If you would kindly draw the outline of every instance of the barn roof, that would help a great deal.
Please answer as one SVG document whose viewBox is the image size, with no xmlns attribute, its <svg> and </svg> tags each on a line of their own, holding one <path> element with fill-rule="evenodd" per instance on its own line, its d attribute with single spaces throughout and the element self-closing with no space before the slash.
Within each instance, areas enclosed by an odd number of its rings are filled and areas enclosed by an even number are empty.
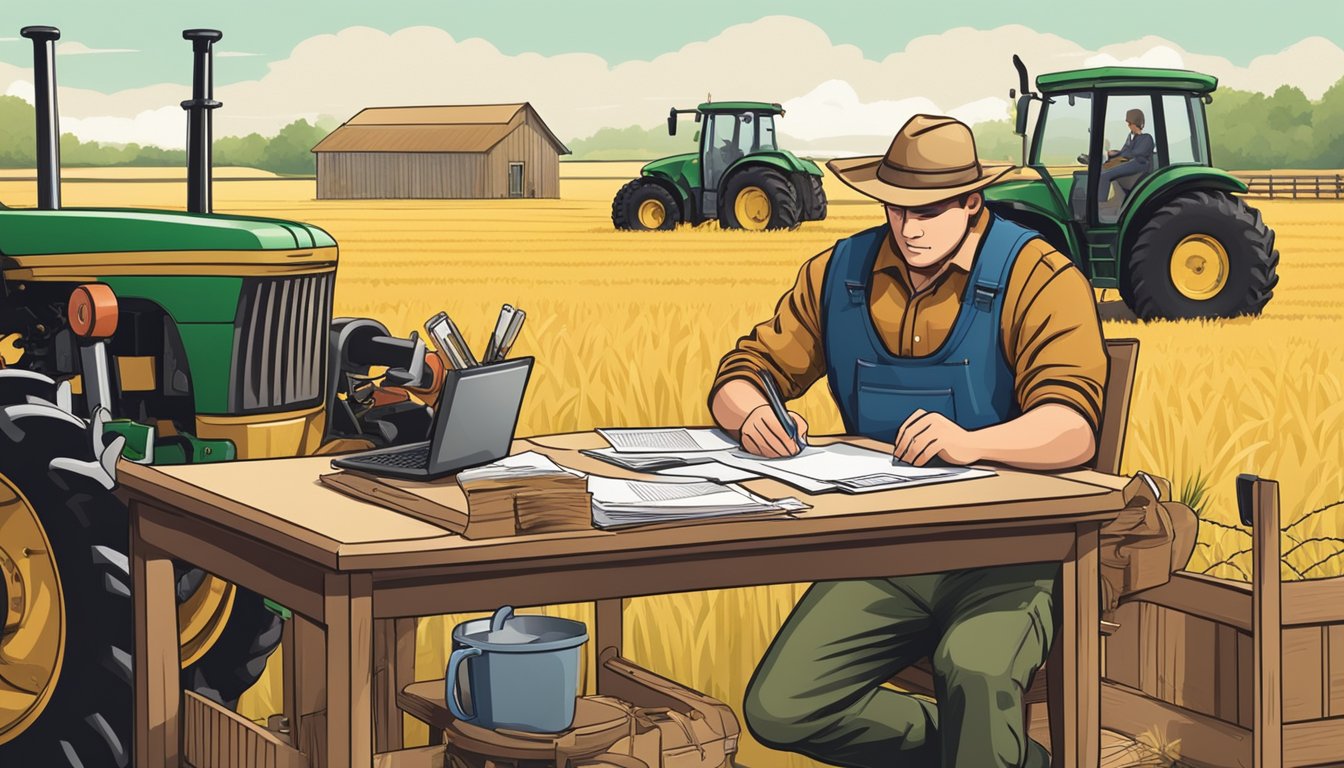
<svg viewBox="0 0 1344 768">
<path fill-rule="evenodd" d="M 322 140 L 311 150 L 316 153 L 329 152 L 485 152 L 492 148 L 520 126 L 529 112 L 532 123 L 555 147 L 560 154 L 570 154 L 570 150 L 552 133 L 529 103 L 509 104 L 378 107 L 365 108 Z"/>
</svg>

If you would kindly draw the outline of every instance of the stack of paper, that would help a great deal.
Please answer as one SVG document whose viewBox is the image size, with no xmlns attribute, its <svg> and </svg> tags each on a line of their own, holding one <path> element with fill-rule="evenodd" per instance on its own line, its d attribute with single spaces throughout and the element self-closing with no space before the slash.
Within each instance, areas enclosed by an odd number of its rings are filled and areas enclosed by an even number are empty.
<svg viewBox="0 0 1344 768">
<path fill-rule="evenodd" d="M 805 508 L 797 499 L 766 500 L 736 485 L 722 485 L 711 482 L 655 482 L 620 479 L 589 475 L 587 488 L 592 495 L 592 513 L 594 526 L 605 529 L 662 522 L 685 522 L 722 517 L 764 514 L 778 514 Z"/>
<path fill-rule="evenodd" d="M 525 452 L 510 456 L 488 465 L 459 472 L 456 479 L 468 498 L 469 515 L 508 515 L 514 517 L 518 533 L 539 533 L 573 530 L 591 527 L 591 503 L 584 474 L 555 464 L 550 458 L 535 452 Z"/>
</svg>

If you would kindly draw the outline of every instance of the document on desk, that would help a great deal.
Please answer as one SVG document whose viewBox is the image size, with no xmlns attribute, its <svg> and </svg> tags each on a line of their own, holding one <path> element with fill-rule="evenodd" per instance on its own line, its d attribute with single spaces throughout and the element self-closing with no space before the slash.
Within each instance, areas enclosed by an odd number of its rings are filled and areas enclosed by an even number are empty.
<svg viewBox="0 0 1344 768">
<path fill-rule="evenodd" d="M 614 448 L 608 447 L 596 449 L 581 449 L 580 453 L 626 469 L 643 472 L 654 471 L 670 467 L 683 467 L 696 464 L 712 462 L 717 453 L 700 451 L 690 452 L 649 454 L 641 453 L 625 453 Z"/>
<path fill-rule="evenodd" d="M 807 446 L 796 456 L 774 459 L 768 459 L 741 451 L 732 451 L 716 454 L 715 459 L 723 464 L 775 478 L 813 493 L 836 489 L 851 493 L 859 493 L 994 476 L 994 471 L 967 467 L 917 467 L 903 463 L 894 463 L 890 454 L 844 443 L 817 447 Z"/>
<path fill-rule="evenodd" d="M 678 428 L 623 429 L 600 429 L 595 430 L 619 453 L 647 453 L 664 454 L 680 452 L 702 452 L 726 450 L 738 447 L 738 443 L 720 429 L 692 429 Z"/>
<path fill-rule="evenodd" d="M 781 514 L 806 508 L 805 504 L 793 498 L 769 501 L 738 486 L 688 478 L 680 481 L 639 481 L 588 475 L 588 489 L 592 496 L 593 523 L 600 528 L 613 528 L 633 525 L 676 521 L 687 522 L 718 517 L 764 514 Z"/>
</svg>

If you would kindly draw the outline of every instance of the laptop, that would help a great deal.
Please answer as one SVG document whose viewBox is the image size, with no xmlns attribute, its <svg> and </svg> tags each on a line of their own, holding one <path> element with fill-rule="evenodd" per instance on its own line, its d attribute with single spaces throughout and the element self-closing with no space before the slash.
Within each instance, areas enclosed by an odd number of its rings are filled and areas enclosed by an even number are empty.
<svg viewBox="0 0 1344 768">
<path fill-rule="evenodd" d="M 433 416 L 430 441 L 362 452 L 334 459 L 332 467 L 411 479 L 428 480 L 501 459 L 509 454 L 523 397 L 533 363 L 532 356 L 448 371 Z"/>
</svg>

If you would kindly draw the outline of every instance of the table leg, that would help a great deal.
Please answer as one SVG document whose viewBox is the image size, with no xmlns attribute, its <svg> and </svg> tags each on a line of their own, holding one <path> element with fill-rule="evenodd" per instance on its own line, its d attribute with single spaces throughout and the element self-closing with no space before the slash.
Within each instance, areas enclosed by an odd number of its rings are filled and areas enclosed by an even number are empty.
<svg viewBox="0 0 1344 768">
<path fill-rule="evenodd" d="M 132 585 L 135 636 L 134 649 L 134 733 L 135 765 L 141 768 L 153 766 L 180 766 L 182 757 L 180 714 L 181 708 L 180 659 L 173 564 L 171 558 L 146 544 L 141 537 L 139 517 L 134 503 L 131 507 L 130 568 Z"/>
<path fill-rule="evenodd" d="M 402 689 L 414 681 L 416 619 L 411 618 L 381 619 L 375 622 L 374 665 L 375 730 L 374 739 L 376 753 L 404 749 L 403 716 L 397 705 L 397 696 Z"/>
<path fill-rule="evenodd" d="M 625 599 L 611 599 L 595 601 L 595 632 L 594 657 L 595 663 L 600 664 L 608 649 L 613 649 L 618 657 L 623 654 L 623 615 Z M 597 693 L 601 694 L 609 691 L 611 687 L 607 682 L 607 678 L 613 674 L 600 665 L 596 672 Z"/>
<path fill-rule="evenodd" d="M 1097 768 L 1100 760 L 1100 663 L 1098 523 L 1079 524 L 1073 554 L 1062 566 L 1060 602 L 1062 606 L 1060 648 L 1051 660 L 1060 662 L 1060 685 L 1052 685 L 1050 705 L 1052 750 L 1057 765 L 1082 768 Z"/>
<path fill-rule="evenodd" d="M 325 637 L 322 627 L 296 613 L 285 625 L 283 666 L 285 671 L 285 714 L 289 718 L 292 744 L 297 749 L 309 756 L 311 765 L 321 765 L 325 747 L 326 735 L 325 721 L 326 689 Z"/>
<path fill-rule="evenodd" d="M 326 666 L 326 765 L 330 768 L 368 768 L 373 762 L 373 641 L 372 580 L 368 574 L 327 575 L 325 585 Z"/>
</svg>

